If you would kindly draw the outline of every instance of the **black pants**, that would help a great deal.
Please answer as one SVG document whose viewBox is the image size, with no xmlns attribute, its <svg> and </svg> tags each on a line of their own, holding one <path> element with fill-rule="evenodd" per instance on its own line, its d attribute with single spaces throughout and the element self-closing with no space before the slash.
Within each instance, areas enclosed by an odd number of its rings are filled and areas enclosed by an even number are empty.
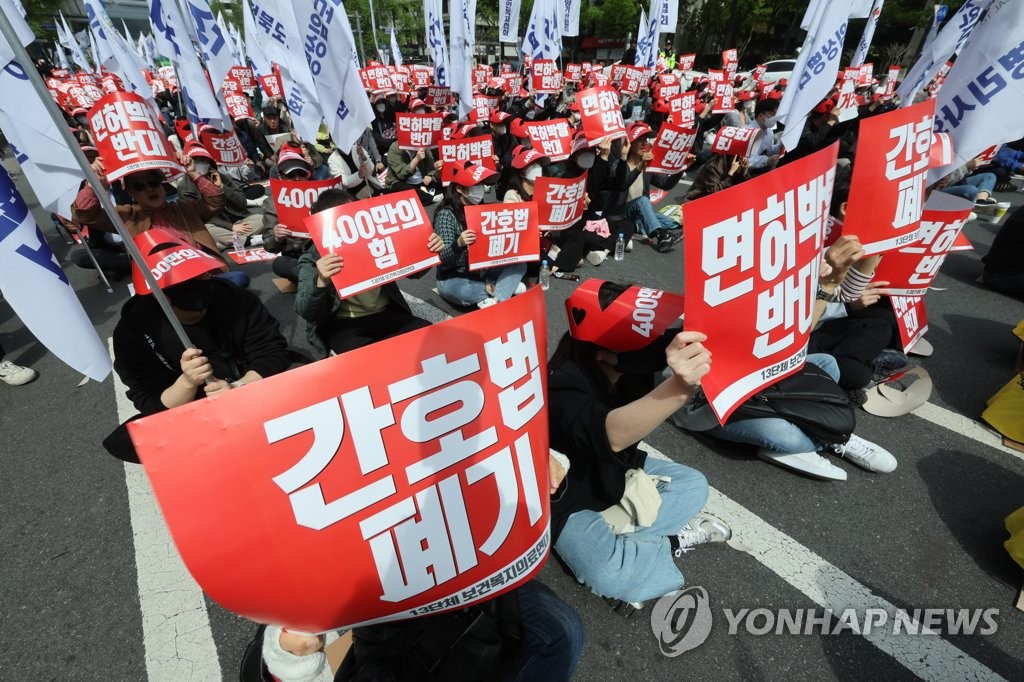
<svg viewBox="0 0 1024 682">
<path fill-rule="evenodd" d="M 382 311 L 365 317 L 332 320 L 326 330 L 326 337 L 328 348 L 338 354 L 365 346 L 375 342 L 421 328 L 430 326 L 430 322 L 419 318 L 404 310 L 394 307 L 390 307 Z"/>
<path fill-rule="evenodd" d="M 294 283 L 298 283 L 298 259 L 291 256 L 281 255 L 271 261 L 272 272 L 279 277 L 287 279 Z"/>
<path fill-rule="evenodd" d="M 401 181 L 395 181 L 388 189 L 388 193 L 410 190 L 415 190 L 420 201 L 425 207 L 429 207 L 433 202 L 435 194 L 430 192 L 421 184 L 414 185 Z M 436 189 L 440 192 L 441 186 L 437 185 Z M 435 187 L 432 182 L 431 187 Z"/>
<path fill-rule="evenodd" d="M 131 260 L 127 253 L 94 248 L 92 252 L 101 269 L 109 275 L 117 278 L 126 277 L 131 273 Z M 71 261 L 77 266 L 84 269 L 95 269 L 95 268 L 85 249 L 81 248 L 72 252 L 70 256 Z"/>
<path fill-rule="evenodd" d="M 839 383 L 844 389 L 851 390 L 864 388 L 869 384 L 873 373 L 872 361 L 887 347 L 891 334 L 891 329 L 885 321 L 878 319 L 845 317 L 827 320 L 811 334 L 808 353 L 827 353 L 834 357 L 839 367 L 840 374 Z"/>
<path fill-rule="evenodd" d="M 610 233 L 609 237 L 600 237 L 597 233 L 588 231 L 583 229 L 585 219 L 565 230 L 553 233 L 553 241 L 559 246 L 560 251 L 553 264 L 559 271 L 572 272 L 578 267 L 578 263 L 588 252 L 598 250 L 614 250 L 617 239 L 619 233 L 623 234 L 624 241 L 629 242 L 636 230 L 635 225 L 632 221 L 622 218 L 608 218 L 608 222 Z"/>
</svg>

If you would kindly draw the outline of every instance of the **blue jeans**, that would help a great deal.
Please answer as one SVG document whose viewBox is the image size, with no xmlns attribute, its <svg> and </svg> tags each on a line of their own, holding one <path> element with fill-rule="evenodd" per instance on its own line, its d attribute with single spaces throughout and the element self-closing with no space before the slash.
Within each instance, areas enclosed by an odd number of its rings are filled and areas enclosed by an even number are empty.
<svg viewBox="0 0 1024 682">
<path fill-rule="evenodd" d="M 667 216 L 655 211 L 648 196 L 642 196 L 626 203 L 624 211 L 625 216 L 633 220 L 636 224 L 638 232 L 648 236 L 653 232 L 660 229 L 680 229 L 681 225 Z"/>
<path fill-rule="evenodd" d="M 733 421 L 723 426 L 717 426 L 707 431 L 708 434 L 726 441 L 753 445 L 786 454 L 816 452 L 822 449 L 823 444 L 814 442 L 798 427 L 792 423 L 781 418 L 758 418 Z M 816 353 L 807 355 L 807 362 L 811 362 L 826 372 L 834 380 L 838 381 L 839 373 L 838 365 L 832 356 L 824 353 Z"/>
<path fill-rule="evenodd" d="M 977 195 L 983 191 L 991 194 L 997 182 L 997 178 L 995 174 L 991 173 L 979 173 L 963 180 L 963 184 L 955 186 L 943 188 L 941 191 L 972 201 L 976 199 Z"/>
<path fill-rule="evenodd" d="M 221 279 L 226 280 L 242 288 L 248 288 L 250 281 L 249 275 L 239 270 L 231 270 L 231 271 L 214 274 L 214 276 Z"/>
<path fill-rule="evenodd" d="M 499 679 L 505 682 L 521 681 L 562 682 L 571 678 L 584 647 L 584 629 L 580 617 L 573 607 L 562 600 L 543 584 L 534 579 L 515 590 L 520 614 L 522 631 L 522 645 L 516 655 L 504 665 Z"/>
<path fill-rule="evenodd" d="M 493 297 L 499 301 L 503 301 L 511 298 L 526 272 L 527 266 L 524 262 L 505 266 L 492 268 L 483 271 L 484 280 L 471 279 L 467 277 L 453 277 L 445 279 L 437 279 L 437 288 L 442 298 L 455 305 L 464 306 L 472 306 L 490 296 L 487 289 L 488 284 L 493 285 Z"/>
<path fill-rule="evenodd" d="M 643 469 L 650 475 L 671 477 L 671 481 L 656 484 L 662 501 L 653 525 L 629 533 L 615 534 L 599 512 L 590 510 L 579 511 L 570 515 L 555 544 L 555 550 L 572 570 L 580 582 L 599 595 L 637 602 L 658 598 L 682 587 L 684 580 L 674 561 L 670 539 L 707 503 L 708 487 L 704 474 L 674 462 L 648 457 Z"/>
</svg>

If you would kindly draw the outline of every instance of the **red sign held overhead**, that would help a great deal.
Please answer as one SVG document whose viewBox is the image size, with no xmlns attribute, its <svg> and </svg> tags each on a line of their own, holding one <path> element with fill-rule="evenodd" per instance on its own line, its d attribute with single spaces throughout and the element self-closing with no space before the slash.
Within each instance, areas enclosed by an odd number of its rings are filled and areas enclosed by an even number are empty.
<svg viewBox="0 0 1024 682">
<path fill-rule="evenodd" d="M 243 165 L 247 158 L 245 151 L 234 131 L 219 132 L 212 128 L 208 127 L 200 131 L 200 142 L 211 154 L 218 165 L 228 166 Z"/>
<path fill-rule="evenodd" d="M 577 83 L 581 80 L 583 73 L 583 68 L 582 64 L 576 63 L 571 63 L 566 65 L 564 77 L 565 81 Z"/>
<path fill-rule="evenodd" d="M 677 69 L 681 71 L 689 71 L 693 69 L 695 62 L 696 56 L 693 52 L 689 54 L 679 55 L 677 58 Z"/>
<path fill-rule="evenodd" d="M 477 233 L 477 240 L 468 247 L 469 269 L 473 271 L 515 263 L 536 261 L 540 259 L 538 219 L 536 202 L 529 202 L 470 205 L 465 208 L 468 227 Z"/>
<path fill-rule="evenodd" d="M 271 74 L 271 75 L 260 76 L 258 80 L 266 95 L 270 98 L 280 98 L 282 95 L 282 90 L 280 82 L 276 75 Z"/>
<path fill-rule="evenodd" d="M 472 70 L 473 88 L 478 89 L 483 88 L 486 84 L 488 77 L 492 75 L 491 69 L 485 66 L 479 66 Z"/>
<path fill-rule="evenodd" d="M 493 138 L 488 135 L 479 136 L 448 141 L 439 141 L 439 158 L 443 163 L 441 171 L 442 184 L 446 185 L 451 183 L 455 161 L 469 161 L 482 166 L 491 170 L 496 170 L 494 159 Z"/>
<path fill-rule="evenodd" d="M 873 73 L 873 63 L 868 62 L 861 65 L 858 69 L 858 86 L 866 86 L 871 85 L 874 78 Z"/>
<path fill-rule="evenodd" d="M 684 204 L 686 328 L 707 334 L 705 345 L 715 358 L 711 371 L 701 382 L 715 414 L 723 423 L 740 403 L 763 387 L 797 370 L 804 363 L 816 294 L 824 224 L 830 205 L 839 143 L 828 148 L 713 195 Z"/>
<path fill-rule="evenodd" d="M 235 120 L 242 118 L 256 119 L 250 100 L 243 94 L 233 94 L 231 95 L 225 95 L 225 103 L 232 119 Z"/>
<path fill-rule="evenodd" d="M 893 65 L 888 68 L 886 81 L 883 96 L 888 98 L 892 96 L 895 92 L 901 67 L 898 65 Z"/>
<path fill-rule="evenodd" d="M 735 71 L 735 68 L 738 63 L 738 54 L 736 48 L 731 48 L 722 52 L 722 57 L 723 71 L 731 70 Z"/>
<path fill-rule="evenodd" d="M 758 64 L 754 69 L 751 74 L 751 80 L 757 83 L 761 82 L 765 73 L 766 73 L 767 69 L 766 65 L 762 64 Z"/>
<path fill-rule="evenodd" d="M 243 90 L 250 92 L 254 90 L 256 86 L 256 79 L 253 70 L 247 66 L 232 66 L 228 72 L 228 77 L 235 79 L 240 83 Z"/>
<path fill-rule="evenodd" d="M 682 172 L 689 166 L 688 159 L 697 135 L 696 129 L 687 129 L 677 125 L 665 123 L 661 127 L 652 147 L 653 159 L 648 163 L 646 171 L 650 173 L 669 174 L 674 174 Z"/>
<path fill-rule="evenodd" d="M 534 92 L 541 93 L 556 93 L 561 91 L 562 87 L 562 74 L 557 63 L 553 60 L 535 60 L 531 67 L 531 87 Z"/>
<path fill-rule="evenodd" d="M 308 239 L 310 236 L 304 225 L 305 218 L 309 217 L 311 208 L 322 192 L 328 189 L 344 186 L 339 178 L 329 178 L 324 180 L 296 181 L 273 178 L 270 181 L 270 197 L 276 207 L 279 223 L 292 231 L 291 236 Z"/>
<path fill-rule="evenodd" d="M 695 109 L 697 92 L 693 91 L 688 91 L 669 99 L 670 113 L 670 121 L 687 128 L 694 128 L 696 121 L 696 113 Z"/>
<path fill-rule="evenodd" d="M 555 231 L 567 229 L 581 219 L 585 209 L 587 172 L 577 178 L 555 178 L 542 176 L 535 180 L 534 199 L 538 206 L 538 226 L 543 231 Z"/>
<path fill-rule="evenodd" d="M 580 112 L 581 127 L 589 141 L 601 140 L 607 137 L 616 138 L 625 136 L 625 126 L 622 116 L 618 92 L 612 86 L 601 86 L 584 90 L 577 93 L 576 100 L 579 104 Z"/>
<path fill-rule="evenodd" d="M 630 65 L 619 63 L 617 64 L 613 64 L 610 68 L 610 78 L 613 84 L 621 84 Z"/>
<path fill-rule="evenodd" d="M 116 92 L 103 97 L 90 110 L 87 116 L 92 138 L 104 164 L 107 180 L 112 182 L 132 173 L 147 170 L 162 170 L 170 179 L 185 172 L 179 162 L 177 154 L 164 135 L 156 113 L 146 100 L 134 93 Z"/>
<path fill-rule="evenodd" d="M 450 87 L 433 86 L 427 87 L 427 93 L 424 102 L 428 105 L 434 107 L 440 107 L 447 106 L 451 99 Z"/>
<path fill-rule="evenodd" d="M 345 298 L 433 266 L 440 262 L 438 256 L 427 249 L 427 242 L 433 228 L 415 191 L 410 190 L 380 196 L 346 204 L 308 217 L 304 222 L 321 254 L 338 253 L 344 257 L 344 269 L 332 279 L 340 297 Z"/>
<path fill-rule="evenodd" d="M 527 123 L 525 127 L 533 149 L 548 157 L 555 162 L 568 159 L 571 151 L 572 139 L 574 132 L 570 126 L 568 120 L 563 118 L 544 121 Z"/>
<path fill-rule="evenodd" d="M 222 91 L 225 95 L 234 94 L 242 94 L 243 92 L 241 82 L 236 79 L 227 76 L 222 83 Z"/>
<path fill-rule="evenodd" d="M 390 73 L 387 67 L 379 64 L 375 66 L 369 66 L 360 70 L 360 75 L 366 89 L 371 90 L 394 90 L 394 85 L 391 79 Z"/>
<path fill-rule="evenodd" d="M 398 113 L 396 117 L 397 140 L 399 148 L 409 150 L 418 150 L 437 146 L 443 119 L 443 114 L 420 114 Z"/>
<path fill-rule="evenodd" d="M 621 87 L 620 89 L 623 94 L 629 94 L 634 95 L 639 93 L 642 88 L 646 87 L 647 81 L 647 69 L 635 66 L 627 66 L 621 82 Z"/>
<path fill-rule="evenodd" d="M 711 151 L 716 154 L 733 155 L 748 157 L 761 133 L 760 128 L 744 128 L 724 126 L 719 129 L 713 141 Z"/>
<path fill-rule="evenodd" d="M 549 550 L 548 431 L 546 402 L 546 323 L 543 293 L 535 290 L 501 304 L 361 348 L 131 423 L 130 432 L 179 553 L 202 589 L 220 605 L 247 618 L 309 632 L 318 632 L 465 608 L 522 584 L 540 569 Z"/>
<path fill-rule="evenodd" d="M 857 159 L 853 173 L 845 223 L 854 225 L 868 255 L 900 248 L 917 240 L 925 192 L 925 179 L 929 167 L 935 102 L 925 102 L 868 118 L 860 123 Z"/>
<path fill-rule="evenodd" d="M 727 113 L 735 110 L 735 99 L 733 89 L 731 84 L 726 82 L 722 82 L 715 85 L 713 106 L 712 113 Z"/>
<path fill-rule="evenodd" d="M 432 81 L 433 72 L 432 67 L 420 65 L 413 65 L 411 73 L 411 82 L 414 87 L 417 88 L 429 87 Z"/>
</svg>

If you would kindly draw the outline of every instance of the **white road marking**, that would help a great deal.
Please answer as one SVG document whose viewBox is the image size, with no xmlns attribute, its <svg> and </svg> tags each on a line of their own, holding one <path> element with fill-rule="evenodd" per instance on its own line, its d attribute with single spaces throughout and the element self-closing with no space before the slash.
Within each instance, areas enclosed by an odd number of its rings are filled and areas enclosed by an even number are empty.
<svg viewBox="0 0 1024 682">
<path fill-rule="evenodd" d="M 170 681 L 193 680 L 204 682 L 223 678 L 202 591 L 185 567 L 172 540 L 142 467 L 134 464 L 124 464 L 135 550 L 147 674 L 150 681 Z M 117 375 L 112 373 L 119 421 L 123 422 L 138 412 L 126 397 L 126 388 Z M 113 348 L 111 339 L 108 346 L 113 359 Z"/>
<path fill-rule="evenodd" d="M 911 412 L 911 414 L 951 431 L 969 438 L 975 441 L 1011 455 L 1024 461 L 1024 454 L 1002 444 L 1002 436 L 981 422 L 930 403 L 925 404 Z"/>
</svg>

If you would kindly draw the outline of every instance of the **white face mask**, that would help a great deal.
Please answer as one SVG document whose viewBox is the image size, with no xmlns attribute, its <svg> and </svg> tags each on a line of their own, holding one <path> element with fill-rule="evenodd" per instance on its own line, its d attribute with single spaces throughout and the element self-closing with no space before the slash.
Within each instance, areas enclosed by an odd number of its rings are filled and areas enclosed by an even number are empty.
<svg viewBox="0 0 1024 682">
<path fill-rule="evenodd" d="M 777 119 L 777 115 L 773 115 L 765 119 L 765 128 L 770 129 L 774 127 L 776 123 Z"/>
<path fill-rule="evenodd" d="M 485 189 L 483 185 L 475 185 L 475 186 L 468 188 L 464 194 L 464 196 L 469 203 L 474 205 L 479 204 L 483 201 L 485 193 Z"/>
<path fill-rule="evenodd" d="M 386 105 L 383 103 L 377 103 L 375 107 L 378 112 L 384 112 L 386 109 Z"/>
<path fill-rule="evenodd" d="M 588 169 L 592 168 L 596 160 L 596 154 L 592 152 L 583 152 L 576 157 L 576 162 L 579 167 L 583 169 Z"/>
<path fill-rule="evenodd" d="M 209 161 L 204 159 L 195 159 L 193 163 L 195 171 L 200 174 L 205 176 L 211 169 L 211 165 Z"/>
<path fill-rule="evenodd" d="M 534 182 L 537 178 L 541 176 L 543 171 L 541 167 L 535 164 L 533 164 L 526 169 L 524 175 L 525 179 L 529 182 Z"/>
<path fill-rule="evenodd" d="M 507 127 L 503 125 L 496 125 L 491 127 L 495 134 L 502 135 L 506 134 L 507 130 Z"/>
</svg>

